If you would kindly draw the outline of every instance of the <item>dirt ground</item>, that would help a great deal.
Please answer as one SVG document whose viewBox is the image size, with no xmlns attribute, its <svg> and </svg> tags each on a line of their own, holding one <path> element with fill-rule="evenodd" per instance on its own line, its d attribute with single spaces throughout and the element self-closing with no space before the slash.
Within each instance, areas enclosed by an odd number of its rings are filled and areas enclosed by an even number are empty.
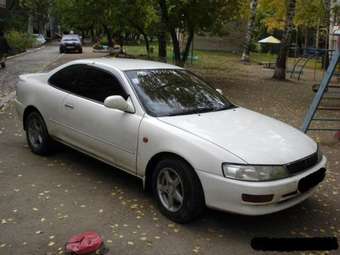
<svg viewBox="0 0 340 255">
<path fill-rule="evenodd" d="M 150 194 L 143 192 L 141 183 L 133 177 L 75 151 L 66 148 L 49 157 L 40 157 L 31 153 L 25 141 L 25 135 L 15 113 L 14 105 L 11 103 L 0 111 L 0 255 L 28 255 L 63 254 L 63 246 L 69 236 L 83 231 L 94 230 L 101 234 L 113 254 L 264 254 L 254 252 L 250 246 L 251 239 L 255 237 L 295 237 L 340 236 L 340 200 L 339 196 L 340 182 L 340 141 L 334 138 L 334 133 L 310 133 L 321 145 L 322 150 L 329 160 L 327 179 L 310 199 L 299 205 L 279 213 L 258 217 L 248 217 L 208 210 L 202 218 L 188 225 L 176 225 L 160 214 Z M 305 114 L 314 94 L 311 88 L 314 83 L 312 76 L 306 75 L 303 81 L 274 82 L 270 79 L 271 71 L 262 69 L 258 64 L 242 65 L 237 58 L 217 61 L 208 65 L 199 64 L 189 68 L 200 74 L 223 90 L 225 95 L 234 103 L 279 119 L 297 127 L 301 126 Z M 61 57 L 47 68 L 52 68 L 79 56 L 74 54 Z M 316 254 L 310 252 L 296 254 Z M 339 254 L 335 250 L 330 254 Z"/>
</svg>

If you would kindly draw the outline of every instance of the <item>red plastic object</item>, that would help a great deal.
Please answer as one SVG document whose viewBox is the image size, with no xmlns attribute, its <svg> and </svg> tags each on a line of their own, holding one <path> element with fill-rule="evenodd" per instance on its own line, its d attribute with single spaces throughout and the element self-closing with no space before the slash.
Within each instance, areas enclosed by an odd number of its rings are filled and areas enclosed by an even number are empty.
<svg viewBox="0 0 340 255">
<path fill-rule="evenodd" d="M 85 232 L 71 237 L 67 243 L 66 246 L 66 252 L 70 253 L 74 253 L 78 255 L 83 255 L 95 252 L 100 248 L 103 243 L 103 241 L 99 235 L 97 233 L 93 232 Z"/>
</svg>

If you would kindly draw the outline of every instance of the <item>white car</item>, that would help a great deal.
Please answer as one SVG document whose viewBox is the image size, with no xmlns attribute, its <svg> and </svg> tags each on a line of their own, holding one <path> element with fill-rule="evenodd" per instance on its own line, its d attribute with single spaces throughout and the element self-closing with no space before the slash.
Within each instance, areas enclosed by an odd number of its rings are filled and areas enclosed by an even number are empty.
<svg viewBox="0 0 340 255">
<path fill-rule="evenodd" d="M 35 37 L 35 42 L 33 43 L 37 46 L 40 46 L 46 43 L 47 42 L 45 38 L 42 34 L 33 34 L 34 39 Z"/>
<path fill-rule="evenodd" d="M 201 214 L 206 206 L 235 213 L 249 215 L 262 215 L 279 211 L 299 203 L 308 198 L 325 176 L 326 159 L 314 141 L 300 131 L 281 122 L 252 111 L 234 105 L 204 81 L 192 73 L 176 66 L 156 62 L 121 59 L 91 59 L 73 61 L 47 73 L 21 75 L 17 88 L 16 107 L 26 133 L 29 146 L 34 153 L 44 155 L 50 152 L 54 141 L 63 143 L 142 179 L 145 187 L 152 190 L 162 213 L 177 222 L 188 222 Z"/>
</svg>

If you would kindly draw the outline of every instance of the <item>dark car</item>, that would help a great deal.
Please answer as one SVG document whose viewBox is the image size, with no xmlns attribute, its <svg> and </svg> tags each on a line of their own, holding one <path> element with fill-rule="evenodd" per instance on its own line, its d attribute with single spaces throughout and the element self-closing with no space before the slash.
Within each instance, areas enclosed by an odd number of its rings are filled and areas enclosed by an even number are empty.
<svg viewBox="0 0 340 255">
<path fill-rule="evenodd" d="M 81 53 L 83 52 L 81 39 L 80 39 L 79 35 L 73 34 L 71 35 L 64 35 L 61 40 L 60 45 L 60 53 L 72 52 L 76 52 Z"/>
</svg>

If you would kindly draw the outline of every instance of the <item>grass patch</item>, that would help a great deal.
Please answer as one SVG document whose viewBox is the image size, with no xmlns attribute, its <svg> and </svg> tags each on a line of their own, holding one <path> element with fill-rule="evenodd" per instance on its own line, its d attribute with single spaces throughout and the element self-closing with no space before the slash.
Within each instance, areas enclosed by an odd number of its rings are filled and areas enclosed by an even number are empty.
<svg viewBox="0 0 340 255">
<path fill-rule="evenodd" d="M 210 51 L 194 50 L 194 57 L 197 57 L 197 60 L 193 60 L 193 62 L 189 59 L 186 65 L 190 67 L 193 67 L 201 69 L 224 69 L 230 67 L 231 64 L 240 61 L 241 55 L 239 54 L 217 51 Z M 251 62 L 254 64 L 258 64 L 266 62 L 276 63 L 277 54 L 265 53 L 259 53 L 251 52 Z M 137 45 L 133 46 L 127 45 L 129 46 L 123 46 L 127 54 L 132 55 L 138 58 L 147 58 L 147 53 L 144 45 Z M 320 60 L 312 59 L 306 64 L 306 68 L 311 69 L 321 70 L 321 66 Z M 150 45 L 153 49 L 149 58 L 153 60 L 158 60 L 158 45 L 156 44 Z M 172 47 L 167 47 L 167 55 L 168 63 L 173 63 L 173 54 Z M 288 58 L 288 69 L 292 69 L 294 65 L 298 58 Z"/>
</svg>

